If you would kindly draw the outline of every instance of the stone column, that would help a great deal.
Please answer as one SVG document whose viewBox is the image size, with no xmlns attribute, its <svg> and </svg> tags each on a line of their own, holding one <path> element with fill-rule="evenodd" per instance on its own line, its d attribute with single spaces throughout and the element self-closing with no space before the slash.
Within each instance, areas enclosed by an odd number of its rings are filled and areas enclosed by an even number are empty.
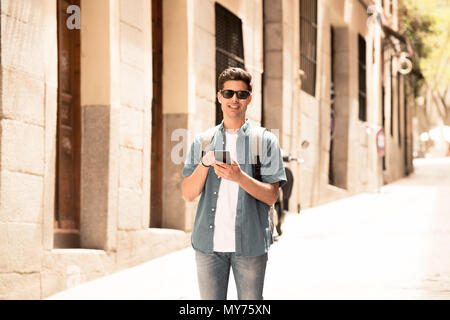
<svg viewBox="0 0 450 320">
<path fill-rule="evenodd" d="M 282 134 L 283 128 L 283 79 L 284 75 L 283 60 L 283 1 L 266 1 L 264 3 L 264 13 L 263 22 L 265 31 L 264 34 L 264 82 L 263 86 L 264 104 L 264 115 L 265 121 L 264 126 L 269 129 L 278 129 Z M 282 136 L 284 135 L 280 134 L 279 141 L 282 146 Z"/>
<path fill-rule="evenodd" d="M 163 109 L 163 215 L 162 228 L 185 230 L 191 225 L 186 220 L 187 212 L 184 201 L 181 196 L 181 187 L 183 162 L 179 157 L 183 155 L 176 151 L 178 143 L 187 143 L 186 136 L 176 134 L 176 129 L 188 129 L 188 110 L 189 100 L 193 98 L 192 91 L 189 87 L 189 80 L 192 76 L 189 71 L 189 48 L 193 46 L 188 39 L 191 28 L 188 24 L 188 0 L 179 0 L 177 1 L 163 1 Z"/>
<path fill-rule="evenodd" d="M 120 74 L 119 35 L 119 0 L 82 0 L 81 5 L 82 26 L 81 31 L 81 96 L 82 118 L 81 202 L 80 223 L 81 246 L 85 248 L 114 250 L 116 242 L 118 193 L 119 154 Z"/>
</svg>

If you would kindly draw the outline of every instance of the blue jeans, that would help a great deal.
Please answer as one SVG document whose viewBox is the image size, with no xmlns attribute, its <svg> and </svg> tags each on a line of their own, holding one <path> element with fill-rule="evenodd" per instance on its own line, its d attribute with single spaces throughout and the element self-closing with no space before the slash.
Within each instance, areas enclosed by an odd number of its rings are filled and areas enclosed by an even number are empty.
<svg viewBox="0 0 450 320">
<path fill-rule="evenodd" d="M 261 256 L 249 257 L 239 257 L 232 253 L 227 253 L 215 252 L 212 254 L 206 254 L 196 251 L 196 258 L 198 281 L 201 299 L 206 300 L 226 300 L 230 271 L 230 267 L 232 267 L 235 280 L 239 300 L 263 300 L 263 289 L 266 265 L 268 258 L 267 253 Z"/>
</svg>

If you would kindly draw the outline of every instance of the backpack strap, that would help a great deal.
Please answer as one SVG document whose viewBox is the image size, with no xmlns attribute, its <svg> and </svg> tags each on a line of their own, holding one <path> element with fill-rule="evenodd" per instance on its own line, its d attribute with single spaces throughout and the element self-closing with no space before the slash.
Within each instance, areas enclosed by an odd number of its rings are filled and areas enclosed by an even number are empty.
<svg viewBox="0 0 450 320">
<path fill-rule="evenodd" d="M 262 127 L 256 126 L 252 126 L 250 134 L 251 156 L 252 169 L 254 178 L 259 181 L 262 181 L 261 170 L 261 164 L 262 166 L 261 160 L 263 159 L 262 155 L 263 151 L 263 137 L 264 133 L 267 129 Z M 278 223 L 274 221 L 278 216 L 275 208 L 275 204 L 269 207 L 268 215 L 269 223 L 271 229 L 272 243 L 273 241 L 273 229 Z"/>
<path fill-rule="evenodd" d="M 252 126 L 250 134 L 250 144 L 251 150 L 250 154 L 251 158 L 250 160 L 252 164 L 253 172 L 253 177 L 260 181 L 262 180 L 261 175 L 261 166 L 263 143 L 263 134 L 267 129 L 262 127 L 256 126 Z"/>
<path fill-rule="evenodd" d="M 208 152 L 208 151 L 213 140 L 215 136 L 215 134 L 218 130 L 220 126 L 221 125 L 218 125 L 214 127 L 209 129 L 203 133 L 201 135 L 202 142 L 201 149 L 201 154 L 200 152 L 201 158 Z"/>
</svg>

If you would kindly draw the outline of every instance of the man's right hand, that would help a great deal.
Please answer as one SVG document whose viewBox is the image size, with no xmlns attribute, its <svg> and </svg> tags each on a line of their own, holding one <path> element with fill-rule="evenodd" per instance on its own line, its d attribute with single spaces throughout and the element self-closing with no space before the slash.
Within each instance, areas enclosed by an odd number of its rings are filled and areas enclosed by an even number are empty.
<svg viewBox="0 0 450 320">
<path fill-rule="evenodd" d="M 200 163 L 190 176 L 184 178 L 182 184 L 182 196 L 185 201 L 193 201 L 197 196 L 201 194 L 210 168 L 206 168 L 202 165 Z M 214 154 L 214 151 L 210 151 L 202 158 L 202 162 L 207 166 L 215 164 L 216 162 Z"/>
<path fill-rule="evenodd" d="M 214 151 L 209 151 L 209 152 L 205 154 L 205 155 L 202 159 L 202 161 L 204 165 L 209 166 L 215 164 L 216 160 L 215 159 Z"/>
</svg>

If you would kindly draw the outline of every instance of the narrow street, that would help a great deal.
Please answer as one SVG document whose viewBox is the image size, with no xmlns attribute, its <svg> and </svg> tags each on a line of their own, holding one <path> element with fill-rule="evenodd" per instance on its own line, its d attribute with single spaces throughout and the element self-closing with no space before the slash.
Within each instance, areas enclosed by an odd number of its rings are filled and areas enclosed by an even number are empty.
<svg viewBox="0 0 450 320">
<path fill-rule="evenodd" d="M 272 247 L 269 254 L 264 295 L 265 299 L 450 299 L 450 157 L 438 159 L 415 159 L 415 173 L 408 177 L 381 188 L 380 192 L 362 194 L 310 209 L 303 210 L 301 214 L 291 214 L 286 218 L 283 235 Z M 199 299 L 193 249 L 188 248 L 54 295 L 48 299 Z M 236 299 L 234 280 L 231 276 L 228 298 Z"/>
</svg>

